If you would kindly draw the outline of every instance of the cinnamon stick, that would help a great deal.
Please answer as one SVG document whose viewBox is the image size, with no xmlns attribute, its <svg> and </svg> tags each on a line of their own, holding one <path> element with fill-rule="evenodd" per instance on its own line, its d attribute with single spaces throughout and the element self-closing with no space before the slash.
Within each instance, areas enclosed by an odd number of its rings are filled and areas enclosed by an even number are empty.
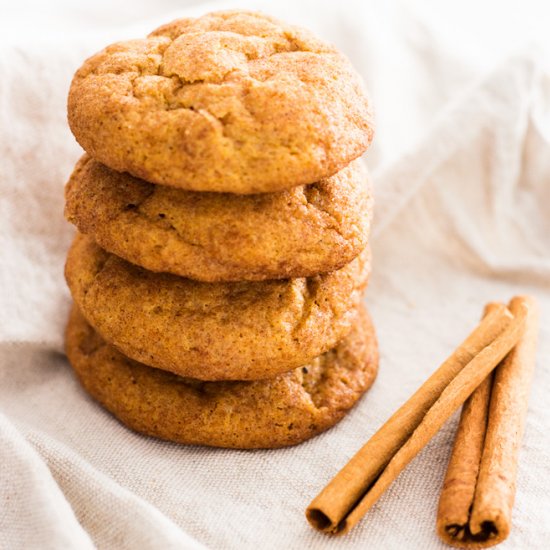
<svg viewBox="0 0 550 550">
<path fill-rule="evenodd" d="M 440 500 L 437 521 L 437 532 L 444 542 L 461 548 L 483 548 L 497 544 L 507 538 L 511 525 L 511 515 L 515 494 L 515 483 L 518 453 L 524 427 L 529 392 L 535 364 L 535 352 L 538 327 L 538 309 L 534 299 L 527 297 L 516 297 L 509 304 L 510 310 L 515 316 L 523 303 L 528 303 L 529 309 L 523 333 L 518 343 L 495 371 L 494 378 L 485 381 L 464 405 Z"/>
<path fill-rule="evenodd" d="M 341 534 L 350 530 L 376 501 L 403 469 L 429 441 L 453 412 L 469 397 L 474 390 L 504 357 L 516 343 L 522 330 L 527 308 L 522 306 L 514 317 L 502 304 L 493 304 L 487 308 L 486 315 L 477 327 L 459 347 L 417 391 L 360 450 L 312 502 L 306 511 L 307 519 L 315 529 L 334 534 Z"/>
</svg>

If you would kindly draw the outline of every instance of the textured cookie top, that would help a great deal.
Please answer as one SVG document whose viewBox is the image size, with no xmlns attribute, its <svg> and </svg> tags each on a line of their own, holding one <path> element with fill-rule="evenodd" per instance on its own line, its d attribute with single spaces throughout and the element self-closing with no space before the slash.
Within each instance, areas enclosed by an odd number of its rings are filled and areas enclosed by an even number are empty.
<svg viewBox="0 0 550 550">
<path fill-rule="evenodd" d="M 350 333 L 335 348 L 293 371 L 268 380 L 248 382 L 202 382 L 177 376 L 130 360 L 104 341 L 86 321 L 77 308 L 73 308 L 66 332 L 66 349 L 68 357 L 84 386 L 94 397 L 123 422 L 139 432 L 182 443 L 238 448 L 269 448 L 297 444 L 336 423 L 371 385 L 376 375 L 378 364 L 378 352 L 374 329 L 366 311 L 362 307 Z"/>
<path fill-rule="evenodd" d="M 191 192 L 152 184 L 113 170 L 84 155 L 77 165 L 66 187 L 66 216 L 81 232 L 89 235 L 105 249 L 131 262 L 156 272 L 167 272 L 207 282 L 276 279 L 309 276 L 338 269 L 353 259 L 366 246 L 372 215 L 372 192 L 366 169 L 359 159 L 332 177 L 313 184 L 275 193 L 248 195 Z"/>
<path fill-rule="evenodd" d="M 313 277 L 273 281 L 221 283 L 202 283 L 172 275 L 149 272 L 103 250 L 90 237 L 78 235 L 69 251 L 65 273 L 72 295 L 85 317 L 107 341 L 135 360 L 188 377 L 206 380 L 242 380 L 266 378 L 280 374 L 304 364 L 334 346 L 351 328 L 370 270 L 370 256 L 367 250 L 339 271 Z"/>
<path fill-rule="evenodd" d="M 70 127 L 81 146 L 96 159 L 118 171 L 125 171 L 148 181 L 191 190 L 242 193 L 270 192 L 313 182 L 331 175 L 364 152 L 372 138 L 372 123 L 369 105 L 361 80 L 346 58 L 333 47 L 317 39 L 306 31 L 261 14 L 241 11 L 213 12 L 197 19 L 181 19 L 159 28 L 146 38 L 113 44 L 87 60 L 75 75 L 69 92 L 68 113 Z"/>
</svg>

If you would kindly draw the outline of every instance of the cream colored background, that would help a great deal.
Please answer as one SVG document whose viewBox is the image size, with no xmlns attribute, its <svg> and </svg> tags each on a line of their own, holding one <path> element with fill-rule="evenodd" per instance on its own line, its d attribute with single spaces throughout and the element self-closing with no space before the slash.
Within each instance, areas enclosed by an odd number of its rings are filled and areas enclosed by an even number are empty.
<svg viewBox="0 0 550 550">
<path fill-rule="evenodd" d="M 110 2 L 99 0 L 92 2 L 0 2 L 0 514 L 0 547 L 9 549 L 122 548 L 335 548 L 442 548 L 434 533 L 435 513 L 456 419 L 449 423 L 348 537 L 334 540 L 311 531 L 302 514 L 308 502 L 359 447 L 416 388 L 476 323 L 486 300 L 508 300 L 514 293 L 531 292 L 540 299 L 542 310 L 541 344 L 520 467 L 512 536 L 501 548 L 544 548 L 550 536 L 549 345 L 550 327 L 550 90 L 548 19 L 544 2 L 362 2 L 358 1 Z M 382 355 L 380 376 L 372 390 L 338 427 L 292 450 L 248 452 L 186 448 L 141 437 L 126 430 L 90 400 L 78 386 L 62 353 L 62 332 L 69 301 L 62 275 L 64 257 L 73 230 L 63 220 L 63 185 L 79 152 L 65 121 L 65 101 L 71 75 L 85 57 L 111 41 L 141 35 L 170 18 L 230 6 L 250 6 L 307 26 L 345 51 L 367 80 L 376 105 L 378 128 L 375 145 L 367 156 L 377 187 L 377 210 L 373 244 L 376 268 L 366 297 L 378 329 Z"/>
</svg>

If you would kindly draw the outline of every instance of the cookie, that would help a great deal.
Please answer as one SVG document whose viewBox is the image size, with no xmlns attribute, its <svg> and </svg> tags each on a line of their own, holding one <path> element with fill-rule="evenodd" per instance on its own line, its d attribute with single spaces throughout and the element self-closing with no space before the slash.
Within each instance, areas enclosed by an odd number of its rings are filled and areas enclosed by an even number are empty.
<svg viewBox="0 0 550 550">
<path fill-rule="evenodd" d="M 351 332 L 336 347 L 299 368 L 269 380 L 246 382 L 201 382 L 151 368 L 127 358 L 98 335 L 75 306 L 71 314 L 66 333 L 66 354 L 85 390 L 123 423 L 137 432 L 181 443 L 236 448 L 273 448 L 297 444 L 332 426 L 342 418 L 374 381 L 378 366 L 378 352 L 374 329 L 366 311 L 362 307 Z"/>
<path fill-rule="evenodd" d="M 243 11 L 212 12 L 202 17 L 177 20 L 156 30 L 147 38 L 115 43 L 89 58 L 75 74 L 68 97 L 68 117 L 71 130 L 82 147 L 97 160 L 118 171 L 124 171 L 151 182 L 197 191 L 229 192 L 242 194 L 272 192 L 318 181 L 335 173 L 364 152 L 372 139 L 373 127 L 369 101 L 360 78 L 347 59 L 332 46 L 319 40 L 306 31 L 261 14 Z"/>
<path fill-rule="evenodd" d="M 147 271 L 101 249 L 90 237 L 78 235 L 69 251 L 65 273 L 72 295 L 85 317 L 105 339 L 134 360 L 184 376 L 204 380 L 243 380 L 269 378 L 298 367 L 333 347 L 351 328 L 370 270 L 370 258 L 367 250 L 340 270 L 312 277 L 255 282 L 203 283 L 168 274 L 160 274 Z"/>
<path fill-rule="evenodd" d="M 66 187 L 66 216 L 81 232 L 89 235 L 103 248 L 133 263 L 155 272 L 166 272 L 206 282 L 262 280 L 310 276 L 339 269 L 357 256 L 366 247 L 372 214 L 372 192 L 366 169 L 359 159 L 332 177 L 313 184 L 275 193 L 242 196 L 230 194 L 190 192 L 152 184 L 115 171 L 85 155 L 77 165 Z"/>
</svg>

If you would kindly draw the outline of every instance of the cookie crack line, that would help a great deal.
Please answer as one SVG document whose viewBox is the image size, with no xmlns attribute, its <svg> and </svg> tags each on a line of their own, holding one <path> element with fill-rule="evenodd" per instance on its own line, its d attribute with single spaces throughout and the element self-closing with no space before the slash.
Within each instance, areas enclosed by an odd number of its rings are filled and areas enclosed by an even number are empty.
<svg viewBox="0 0 550 550">
<path fill-rule="evenodd" d="M 99 263 L 98 261 L 97 269 L 94 270 L 92 276 L 90 283 L 87 285 L 83 283 L 82 289 L 83 293 L 83 297 L 86 297 L 90 291 L 96 284 L 98 278 L 109 266 L 112 262 L 117 261 L 117 258 L 111 254 L 106 252 L 107 251 L 102 250 L 102 253 L 106 255 Z"/>
<path fill-rule="evenodd" d="M 165 218 L 161 218 L 167 221 L 162 227 L 163 230 L 174 233 L 179 240 L 183 243 L 203 250 L 209 248 L 208 246 L 201 243 L 194 242 L 186 238 L 181 231 Z M 144 220 L 154 223 L 160 221 L 158 217 L 149 215 L 142 210 L 141 206 L 155 194 L 155 188 L 144 199 L 132 204 L 135 204 L 135 208 L 130 209 L 133 215 L 138 216 Z M 115 220 L 118 220 L 128 213 L 128 210 L 123 209 L 118 212 L 115 217 Z M 161 250 L 165 250 L 168 244 L 165 240 L 162 245 L 159 246 Z"/>
<path fill-rule="evenodd" d="M 179 79 L 179 84 L 177 88 L 171 91 L 175 99 L 169 99 L 163 93 L 163 111 L 167 112 L 176 111 L 188 111 L 204 118 L 214 125 L 224 138 L 226 145 L 230 145 L 234 152 L 237 148 L 237 140 L 231 136 L 227 134 L 226 129 L 227 123 L 226 119 L 230 113 L 226 113 L 222 115 L 217 115 L 203 105 L 199 108 L 191 104 L 186 104 L 182 101 L 177 99 L 177 92 L 186 86 L 197 85 L 208 83 L 204 80 L 192 81 L 184 81 L 177 75 L 164 76 L 160 74 L 152 75 L 149 74 L 145 75 L 140 74 L 130 79 L 131 89 L 131 94 L 134 99 L 139 101 L 142 97 L 136 93 L 136 81 L 140 78 L 148 76 L 157 76 L 171 80 L 175 78 Z M 240 105 L 250 118 L 254 118 L 253 114 L 242 101 Z M 224 84 L 221 81 L 218 85 Z M 293 147 L 289 145 L 289 149 Z M 229 74 L 234 71 L 229 71 Z"/>
<path fill-rule="evenodd" d="M 332 212 L 326 208 L 319 204 L 312 202 L 308 195 L 308 193 L 304 190 L 304 196 L 306 200 L 306 207 L 320 213 L 329 223 L 325 229 L 335 231 L 341 238 L 346 239 L 341 227 L 341 221 L 337 219 L 336 215 Z"/>
<path fill-rule="evenodd" d="M 152 189 L 148 190 L 147 195 L 139 200 L 127 203 L 125 209 L 119 211 L 116 218 L 125 212 L 129 211 L 140 212 L 141 206 L 155 194 L 156 190 L 154 187 Z"/>
<path fill-rule="evenodd" d="M 109 346 L 103 338 L 97 338 L 94 340 L 88 337 L 79 345 L 80 351 L 87 357 L 92 357 L 96 355 Z M 91 347 L 88 339 L 92 340 Z"/>
<path fill-rule="evenodd" d="M 347 239 L 341 229 L 340 224 L 333 214 L 319 206 L 315 205 L 312 203 L 308 203 L 308 207 L 312 208 L 324 215 L 331 221 L 324 229 L 328 231 L 333 231 L 343 239 Z M 165 230 L 173 232 L 182 243 L 205 250 L 211 248 L 207 245 L 191 241 L 175 226 L 168 220 L 168 224 L 162 227 Z M 136 203 L 131 203 L 135 205 L 135 209 L 132 207 L 132 212 L 136 215 L 140 216 L 141 218 L 154 223 L 160 220 L 156 217 L 145 213 L 140 208 L 149 198 L 155 194 L 155 188 L 144 199 Z M 122 210 L 117 213 L 116 218 L 118 219 L 128 212 L 126 210 Z M 321 242 L 322 238 L 320 238 L 317 243 Z M 165 245 L 161 248 L 165 249 Z"/>
<path fill-rule="evenodd" d="M 301 383 L 297 381 L 296 382 L 304 393 L 309 397 L 311 404 L 316 411 L 321 411 L 328 408 L 328 405 L 324 404 L 323 399 L 319 395 L 322 391 L 327 379 L 326 355 L 331 354 L 334 350 L 330 350 L 318 358 L 322 363 L 321 367 L 322 371 L 320 378 L 317 382 L 315 382 L 312 389 L 310 391 L 305 385 L 303 378 Z M 305 367 L 301 367 L 300 370 L 304 368 Z"/>
<path fill-rule="evenodd" d="M 303 285 L 299 290 L 303 301 L 302 303 L 301 312 L 299 316 L 296 320 L 292 328 L 291 333 L 292 338 L 296 340 L 299 338 L 299 333 L 307 322 L 312 313 L 314 305 L 317 306 L 316 296 L 320 283 L 317 276 L 304 278 L 302 284 Z"/>
<path fill-rule="evenodd" d="M 332 56 L 338 58 L 342 55 L 334 48 L 316 49 L 300 46 L 296 37 L 291 35 L 289 31 L 284 31 L 283 36 L 287 44 L 286 48 L 276 42 L 271 44 L 273 50 L 266 53 L 260 53 L 246 50 L 247 43 L 252 46 L 250 40 L 254 38 L 261 40 L 269 45 L 270 40 L 275 40 L 280 37 L 246 35 L 233 30 L 223 30 L 211 29 L 203 32 L 183 32 L 173 39 L 163 34 L 153 32 L 140 41 L 151 47 L 158 46 L 158 51 L 148 51 L 146 56 L 148 61 L 154 61 L 155 70 L 153 71 L 145 66 L 135 64 L 125 72 L 130 73 L 138 73 L 134 78 L 153 76 L 179 80 L 179 88 L 196 84 L 224 84 L 229 75 L 236 73 L 254 81 L 263 82 L 273 77 L 269 76 L 265 79 L 259 79 L 252 76 L 249 71 L 243 71 L 242 66 L 237 66 L 229 68 L 220 76 L 211 75 L 215 78 L 186 78 L 176 71 L 167 69 L 165 65 L 165 59 L 166 53 L 179 38 L 187 36 L 204 36 L 221 35 L 225 38 L 241 37 L 244 41 L 242 49 L 222 46 L 221 50 L 228 51 L 246 57 L 246 66 L 258 61 L 264 61 L 276 56 L 300 53 L 318 56 Z M 120 72 L 115 69 L 108 71 L 101 70 L 101 64 L 90 69 L 81 79 L 90 75 L 99 76 L 107 74 L 119 76 Z M 170 42 L 159 43 L 157 39 L 165 39 Z M 115 44 L 127 44 L 133 41 L 127 41 Z M 115 52 L 114 55 L 126 52 Z M 110 54 L 107 47 L 105 51 Z M 298 79 L 301 75 L 295 75 Z"/>
</svg>

